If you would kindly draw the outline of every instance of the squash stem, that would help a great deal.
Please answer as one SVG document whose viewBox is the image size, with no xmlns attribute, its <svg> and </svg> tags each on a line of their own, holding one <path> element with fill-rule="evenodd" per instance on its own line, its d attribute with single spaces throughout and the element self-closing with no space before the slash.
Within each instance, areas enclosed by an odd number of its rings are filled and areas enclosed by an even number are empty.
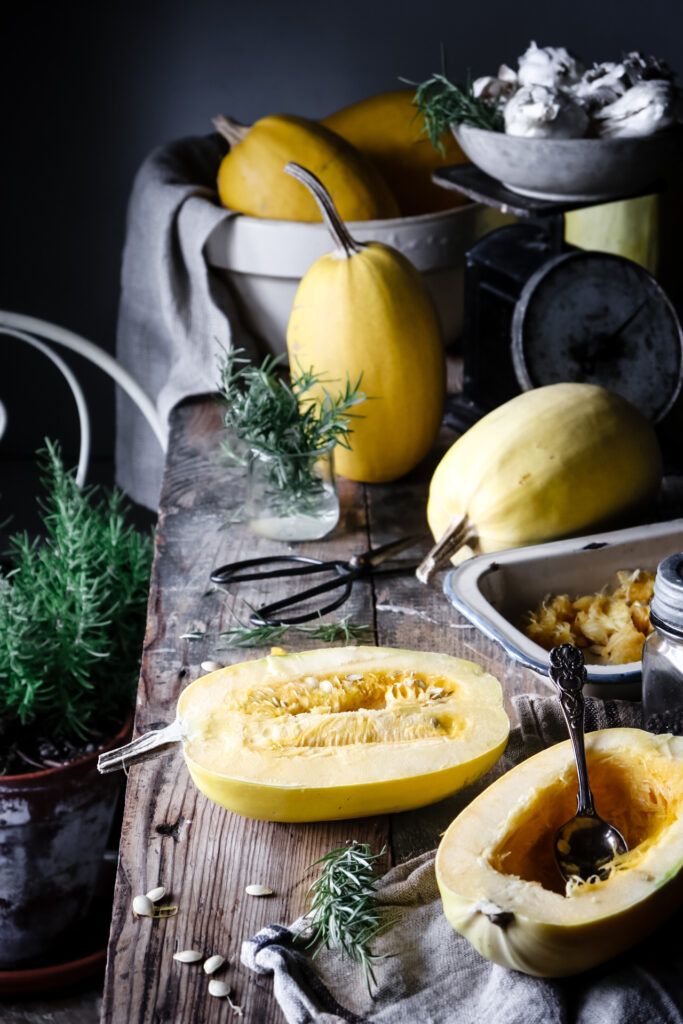
<svg viewBox="0 0 683 1024">
<path fill-rule="evenodd" d="M 459 518 L 451 522 L 450 526 L 439 540 L 433 547 L 417 568 L 416 575 L 420 582 L 427 583 L 437 571 L 445 566 L 453 555 L 463 546 L 476 538 L 476 529 L 465 513 Z"/>
<path fill-rule="evenodd" d="M 354 240 L 340 217 L 328 192 L 322 183 L 314 174 L 295 162 L 288 162 L 283 170 L 308 188 L 320 209 L 323 219 L 337 246 L 343 250 L 347 258 L 360 253 L 365 245 Z"/>
<path fill-rule="evenodd" d="M 250 129 L 250 125 L 243 125 L 236 121 L 223 115 L 219 115 L 211 120 L 217 132 L 228 141 L 231 147 L 240 143 L 245 137 Z"/>
</svg>

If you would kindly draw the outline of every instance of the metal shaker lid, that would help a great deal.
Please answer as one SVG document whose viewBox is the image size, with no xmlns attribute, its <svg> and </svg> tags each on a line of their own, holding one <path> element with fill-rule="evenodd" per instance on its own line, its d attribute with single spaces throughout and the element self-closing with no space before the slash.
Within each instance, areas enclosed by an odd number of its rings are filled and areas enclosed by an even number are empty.
<svg viewBox="0 0 683 1024">
<path fill-rule="evenodd" d="M 683 551 L 669 556 L 660 563 L 657 570 L 654 586 L 654 592 L 650 607 L 653 614 L 661 621 L 664 626 L 670 626 L 677 630 L 683 630 Z"/>
</svg>

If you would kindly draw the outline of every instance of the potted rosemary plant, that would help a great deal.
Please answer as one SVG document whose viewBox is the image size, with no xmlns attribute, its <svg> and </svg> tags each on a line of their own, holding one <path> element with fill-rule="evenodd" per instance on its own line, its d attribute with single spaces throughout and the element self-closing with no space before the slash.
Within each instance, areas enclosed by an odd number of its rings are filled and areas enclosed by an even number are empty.
<svg viewBox="0 0 683 1024">
<path fill-rule="evenodd" d="M 38 963 L 61 947 L 88 911 L 114 815 L 119 788 L 96 772 L 97 752 L 124 740 L 131 723 L 145 621 L 153 542 L 126 523 L 123 496 L 118 492 L 102 496 L 97 489 L 79 489 L 72 474 L 64 469 L 59 449 L 48 442 L 40 458 L 45 497 L 40 501 L 41 537 L 32 541 L 24 533 L 12 536 L 0 573 L 0 893 L 0 969 Z"/>
</svg>

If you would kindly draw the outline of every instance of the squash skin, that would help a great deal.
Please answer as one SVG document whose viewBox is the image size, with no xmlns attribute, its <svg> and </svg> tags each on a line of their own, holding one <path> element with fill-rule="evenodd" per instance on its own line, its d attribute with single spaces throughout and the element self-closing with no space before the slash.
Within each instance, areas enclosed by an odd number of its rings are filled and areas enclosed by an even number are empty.
<svg viewBox="0 0 683 1024">
<path fill-rule="evenodd" d="M 465 513 L 475 526 L 479 540 L 460 549 L 452 559 L 454 563 L 477 554 L 552 540 L 605 524 L 654 497 L 661 483 L 662 459 L 654 428 L 635 407 L 615 393 L 595 385 L 576 383 L 559 383 L 525 392 L 494 410 L 463 434 L 445 455 L 435 470 L 430 486 L 427 516 L 435 540 L 440 538 L 451 522 Z"/>
<path fill-rule="evenodd" d="M 396 196 L 402 215 L 409 216 L 446 210 L 465 204 L 468 200 L 457 192 L 438 186 L 431 181 L 432 172 L 441 167 L 469 161 L 450 131 L 440 139 L 445 151 L 443 155 L 436 150 L 423 132 L 421 118 L 413 102 L 414 90 L 400 89 L 379 94 L 357 102 L 324 118 L 321 123 L 339 134 L 374 162 Z"/>
<path fill-rule="evenodd" d="M 499 757 L 507 742 L 509 723 L 503 709 L 501 684 L 477 665 L 447 656 L 385 648 L 358 648 L 348 647 L 266 658 L 231 666 L 198 679 L 183 692 L 177 706 L 184 737 L 184 756 L 193 781 L 205 796 L 230 810 L 250 818 L 287 822 L 334 820 L 402 811 L 439 800 L 484 774 Z M 405 665 L 417 671 L 440 673 L 462 685 L 462 706 L 478 725 L 478 732 L 469 732 L 467 757 L 458 738 L 449 742 L 414 739 L 383 743 L 355 744 L 324 749 L 312 747 L 294 758 L 278 751 L 245 752 L 234 762 L 236 770 L 220 772 L 200 762 L 201 749 L 192 754 L 193 705 L 209 687 L 219 695 L 240 687 L 272 685 L 300 676 L 388 669 Z"/>
<path fill-rule="evenodd" d="M 198 789 L 212 801 L 242 816 L 258 820 L 286 822 L 308 822 L 341 820 L 402 812 L 431 804 L 443 799 L 484 775 L 501 755 L 505 746 L 506 740 L 492 750 L 458 768 L 389 782 L 378 782 L 322 788 L 313 786 L 300 788 L 267 786 L 241 779 L 221 780 L 186 755 L 185 759 L 191 778 Z"/>
<path fill-rule="evenodd" d="M 659 195 L 646 195 L 633 199 L 603 204 L 597 207 L 589 207 L 565 214 L 565 240 L 569 243 L 585 249 L 611 253 L 622 256 L 637 263 L 653 274 L 657 274 L 659 239 Z"/>
<path fill-rule="evenodd" d="M 232 147 L 220 164 L 217 182 L 219 196 L 223 205 L 238 212 L 256 217 L 308 222 L 321 221 L 317 204 L 306 191 L 281 172 L 289 160 L 302 163 L 320 178 L 333 198 L 342 218 L 352 221 L 398 217 L 398 204 L 389 187 L 373 164 L 336 133 L 318 123 L 293 115 L 272 115 L 256 121 L 242 141 Z"/>
<path fill-rule="evenodd" d="M 660 752 L 670 764 L 678 799 L 667 833 L 641 855 L 635 847 L 636 864 L 584 895 L 570 897 L 537 889 L 537 884 L 499 873 L 491 863 L 491 852 L 505 827 L 514 828 L 514 813 L 521 804 L 538 799 L 534 792 L 566 775 L 576 782 L 570 741 L 546 749 L 512 769 L 483 792 L 454 820 L 442 839 L 436 858 L 436 873 L 445 915 L 452 927 L 470 941 L 483 957 L 504 967 L 539 977 L 569 976 L 587 970 L 619 954 L 642 940 L 674 913 L 683 900 L 683 786 L 683 737 L 653 736 L 638 729 L 608 729 L 586 735 L 587 753 L 617 754 L 636 765 L 641 758 L 647 766 Z M 492 909 L 508 916 L 500 925 L 490 919 Z"/>
<path fill-rule="evenodd" d="M 428 452 L 440 427 L 445 389 L 445 361 L 438 323 L 427 289 L 417 270 L 402 254 L 388 246 L 374 242 L 347 258 L 336 252 L 319 258 L 303 277 L 297 291 L 286 334 L 290 365 L 312 366 L 330 380 L 343 381 L 347 375 L 354 384 L 362 372 L 361 389 L 367 397 L 355 410 L 361 418 L 352 421 L 351 451 L 339 446 L 335 449 L 335 470 L 344 477 L 361 482 L 384 482 L 397 479 L 416 466 Z"/>
</svg>

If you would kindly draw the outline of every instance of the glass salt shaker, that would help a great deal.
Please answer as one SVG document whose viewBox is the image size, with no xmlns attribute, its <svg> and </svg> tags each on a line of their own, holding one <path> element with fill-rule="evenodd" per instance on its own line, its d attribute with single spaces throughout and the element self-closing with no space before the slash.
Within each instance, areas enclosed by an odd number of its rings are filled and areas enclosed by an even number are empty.
<svg viewBox="0 0 683 1024">
<path fill-rule="evenodd" d="M 683 734 L 683 553 L 676 553 L 663 560 L 658 566 L 650 608 L 650 620 L 654 629 L 645 642 L 642 659 L 643 718 L 645 727 L 649 732 Z"/>
</svg>

